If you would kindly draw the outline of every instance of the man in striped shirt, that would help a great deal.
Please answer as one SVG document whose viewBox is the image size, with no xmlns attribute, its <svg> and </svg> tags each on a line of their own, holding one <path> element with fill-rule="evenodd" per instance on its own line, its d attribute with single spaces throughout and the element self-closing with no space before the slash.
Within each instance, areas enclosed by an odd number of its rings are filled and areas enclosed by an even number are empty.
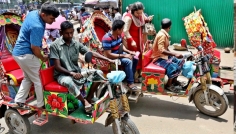
<svg viewBox="0 0 236 134">
<path fill-rule="evenodd" d="M 124 70 L 126 74 L 126 80 L 128 85 L 127 86 L 133 91 L 139 91 L 139 90 L 134 84 L 134 76 L 136 69 L 136 65 L 137 67 L 138 60 L 132 57 L 136 54 L 134 53 L 136 52 L 130 51 L 124 46 L 123 45 L 123 49 L 124 52 L 120 53 L 122 54 L 118 53 L 118 52 L 120 45 L 123 41 L 123 35 L 122 35 L 125 22 L 121 20 L 115 20 L 112 25 L 112 30 L 106 34 L 104 36 L 102 40 L 102 44 L 104 51 L 104 53 L 108 58 L 113 59 L 120 59 L 122 66 L 124 66 Z"/>
</svg>

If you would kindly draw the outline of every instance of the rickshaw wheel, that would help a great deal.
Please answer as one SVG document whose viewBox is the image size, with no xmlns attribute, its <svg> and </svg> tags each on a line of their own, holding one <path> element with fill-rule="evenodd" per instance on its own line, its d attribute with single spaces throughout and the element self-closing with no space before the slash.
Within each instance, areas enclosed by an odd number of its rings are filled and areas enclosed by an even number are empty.
<svg viewBox="0 0 236 134">
<path fill-rule="evenodd" d="M 9 109 L 6 110 L 5 115 L 5 121 L 9 129 L 9 131 L 10 131 L 14 134 L 29 134 L 30 132 L 30 124 L 28 118 L 28 116 L 24 115 L 23 116 L 19 114 L 17 110 L 9 108 Z"/>
<path fill-rule="evenodd" d="M 121 133 L 124 134 L 140 134 L 138 129 L 134 123 L 129 117 L 125 116 L 126 117 L 121 118 L 120 125 L 121 129 Z M 113 122 L 112 125 L 113 132 L 114 134 L 118 134 L 117 126 L 115 122 Z"/>
<path fill-rule="evenodd" d="M 223 115 L 226 111 L 228 107 L 227 101 L 228 101 L 226 96 L 225 94 L 221 95 L 218 93 L 210 89 L 209 90 L 210 97 L 208 98 L 210 103 L 212 102 L 212 104 L 210 104 L 210 106 L 207 106 L 203 91 L 202 90 L 198 90 L 194 95 L 194 103 L 198 110 L 204 114 L 209 115 L 207 116 L 217 117 Z M 207 108 L 209 107 L 209 109 Z"/>
</svg>

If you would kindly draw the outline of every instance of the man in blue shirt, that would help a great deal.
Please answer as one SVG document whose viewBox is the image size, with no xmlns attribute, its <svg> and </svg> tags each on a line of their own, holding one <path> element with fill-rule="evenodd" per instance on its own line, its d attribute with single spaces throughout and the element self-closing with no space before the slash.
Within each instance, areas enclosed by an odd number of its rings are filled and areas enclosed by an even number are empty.
<svg viewBox="0 0 236 134">
<path fill-rule="evenodd" d="M 23 23 L 17 40 L 12 54 L 13 54 L 14 58 L 23 71 L 24 73 L 24 79 L 23 79 L 18 92 L 15 98 L 15 99 L 16 104 L 12 107 L 24 109 L 29 109 L 24 104 L 28 95 L 29 92 L 33 82 L 35 90 L 35 91 L 37 98 L 37 106 L 41 109 L 44 105 L 43 97 L 43 93 L 41 81 L 39 76 L 39 72 L 41 65 L 39 59 L 44 62 L 48 60 L 48 56 L 46 55 L 42 55 L 41 53 L 42 41 L 44 35 L 45 27 L 45 23 L 52 24 L 59 15 L 59 11 L 58 10 L 54 4 L 50 2 L 45 2 L 41 7 L 40 11 L 36 10 L 29 13 Z"/>
<path fill-rule="evenodd" d="M 135 73 L 138 62 L 138 61 L 139 60 L 132 57 L 136 54 L 134 53 L 136 52 L 128 50 L 124 45 L 123 48 L 124 52 L 121 54 L 118 53 L 118 52 L 120 45 L 123 41 L 122 35 L 125 22 L 121 20 L 115 20 L 112 25 L 112 31 L 109 32 L 103 36 L 102 40 L 102 44 L 104 51 L 104 53 L 108 58 L 113 59 L 120 59 L 122 66 L 124 66 L 124 70 L 126 74 L 126 80 L 128 85 L 127 86 L 133 91 L 137 91 L 141 90 L 137 88 L 134 83 L 134 73 Z"/>
</svg>

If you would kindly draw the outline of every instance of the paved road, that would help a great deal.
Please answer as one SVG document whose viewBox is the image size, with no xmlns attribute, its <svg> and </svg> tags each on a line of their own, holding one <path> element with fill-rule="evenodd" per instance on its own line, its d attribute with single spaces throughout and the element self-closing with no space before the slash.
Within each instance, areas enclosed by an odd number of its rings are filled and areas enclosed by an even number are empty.
<svg viewBox="0 0 236 134">
<path fill-rule="evenodd" d="M 168 96 L 153 96 L 146 95 L 137 102 L 139 103 L 130 103 L 131 111 L 131 118 L 137 126 L 141 134 L 229 134 L 233 133 L 233 109 L 232 105 L 233 97 L 231 94 L 227 96 L 230 102 L 230 106 L 225 114 L 218 118 L 214 118 L 204 115 L 197 111 L 197 110 L 193 104 L 188 102 L 187 98 L 180 98 L 174 101 Z M 78 134 L 76 133 L 85 134 L 111 134 L 112 130 L 111 126 L 105 128 L 104 124 L 107 114 L 104 114 L 95 124 L 91 125 L 75 124 L 71 124 L 70 120 L 52 116 L 49 117 L 49 122 L 43 126 L 37 126 L 33 124 L 31 126 L 31 134 Z M 4 119 L 1 119 L 0 122 L 7 129 L 3 132 L 8 133 L 8 129 L 5 124 Z M 31 123 L 34 118 L 30 118 Z"/>
<path fill-rule="evenodd" d="M 147 95 L 139 99 L 138 103 L 130 103 L 131 111 L 131 118 L 135 123 L 139 130 L 141 134 L 233 134 L 233 96 L 232 91 L 227 90 L 230 87 L 225 87 L 224 90 L 227 94 L 230 104 L 228 109 L 225 114 L 217 118 L 213 118 L 202 114 L 197 110 L 193 103 L 188 103 L 187 98 L 171 98 L 167 96 Z M 71 124 L 70 120 L 53 116 L 49 116 L 49 122 L 43 126 L 37 126 L 33 124 L 31 126 L 31 134 L 111 134 L 112 130 L 111 126 L 105 128 L 104 124 L 107 114 L 104 114 L 96 123 L 91 125 L 75 124 Z M 222 53 L 222 65 L 226 65 L 233 66 L 233 53 L 227 54 Z M 4 119 L 0 119 L 0 123 L 7 129 L 3 132 L 8 134 L 8 129 L 5 123 Z M 233 72 L 227 72 L 229 73 L 224 73 L 225 77 L 233 78 Z M 31 116 L 30 120 L 31 124 L 33 119 Z"/>
</svg>

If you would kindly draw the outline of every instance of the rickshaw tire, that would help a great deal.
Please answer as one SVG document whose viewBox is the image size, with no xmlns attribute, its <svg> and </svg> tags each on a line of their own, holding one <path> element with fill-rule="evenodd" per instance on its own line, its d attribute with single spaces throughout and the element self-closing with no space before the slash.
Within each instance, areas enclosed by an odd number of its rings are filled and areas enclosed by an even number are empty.
<svg viewBox="0 0 236 134">
<path fill-rule="evenodd" d="M 131 130 L 133 132 L 128 134 L 132 134 L 140 134 L 140 133 L 137 127 L 133 121 L 129 118 L 129 117 L 126 116 L 122 117 L 120 122 L 121 122 L 125 123 L 125 127 L 127 125 Z M 115 120 L 112 124 L 113 133 L 115 134 L 119 134 L 117 132 L 117 127 L 115 123 Z M 122 128 L 121 129 L 122 131 Z"/>
<path fill-rule="evenodd" d="M 204 111 L 198 104 L 195 103 L 200 101 L 195 100 L 198 98 L 196 98 L 196 94 L 198 94 L 199 92 L 203 92 L 202 90 L 198 90 L 194 95 L 193 98 L 194 103 L 196 107 L 200 112 L 204 114 L 212 117 L 216 117 L 220 116 L 224 114 L 228 108 L 228 100 L 226 100 L 227 98 L 225 94 L 221 95 L 219 94 L 215 91 L 210 89 L 209 91 L 214 93 L 218 94 L 219 97 L 220 95 L 220 99 L 222 102 L 223 107 L 219 112 L 215 113 L 212 114 L 212 113 Z"/>
<path fill-rule="evenodd" d="M 28 116 L 26 115 L 20 115 L 18 111 L 16 109 L 10 108 L 6 110 L 4 118 L 5 118 L 5 121 L 8 127 L 10 132 L 14 134 L 19 134 L 19 133 L 14 131 L 12 125 L 11 127 L 6 118 L 7 114 L 11 113 L 15 113 L 18 117 L 19 118 L 21 118 L 21 122 L 22 120 L 25 126 L 26 130 L 24 133 L 21 134 L 30 134 L 31 127 L 30 123 L 28 119 Z"/>
</svg>

